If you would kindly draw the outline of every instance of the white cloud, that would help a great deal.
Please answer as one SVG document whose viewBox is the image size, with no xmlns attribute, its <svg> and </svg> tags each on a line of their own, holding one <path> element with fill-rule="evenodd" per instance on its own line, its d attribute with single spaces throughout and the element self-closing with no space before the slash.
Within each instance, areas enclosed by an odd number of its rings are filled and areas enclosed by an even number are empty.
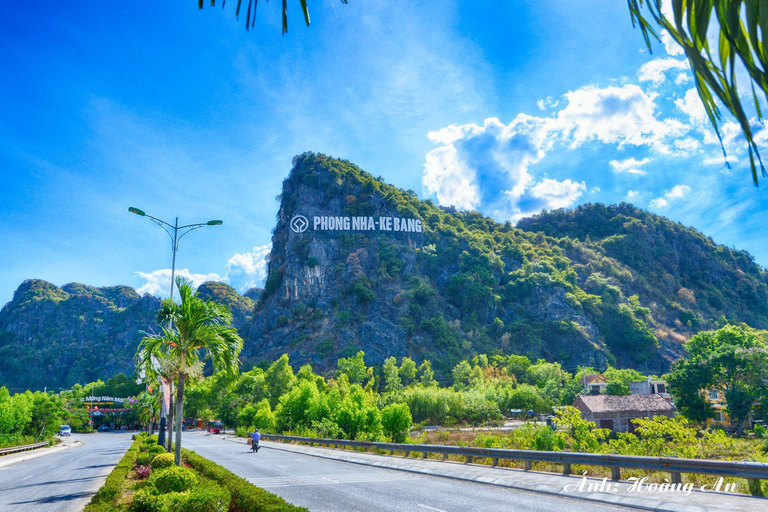
<svg viewBox="0 0 768 512">
<path fill-rule="evenodd" d="M 689 74 L 683 73 L 679 73 L 675 79 L 675 84 L 680 85 L 684 83 L 686 83 L 691 80 L 691 76 Z"/>
<path fill-rule="evenodd" d="M 564 198 L 546 194 L 543 189 L 538 189 L 539 196 L 531 196 L 526 193 L 535 185 L 527 167 L 544 156 L 542 148 L 546 134 L 544 129 L 545 119 L 520 114 L 510 125 L 503 125 L 497 118 L 487 118 L 482 126 L 471 124 L 461 126 L 453 125 L 428 135 L 431 140 L 442 145 L 427 154 L 422 183 L 427 193 L 435 195 L 441 204 L 455 206 L 462 209 L 479 209 L 496 218 L 506 220 L 521 217 L 520 202 L 528 198 L 533 203 L 541 203 L 550 208 L 550 200 L 560 204 Z"/>
<path fill-rule="evenodd" d="M 690 137 L 685 137 L 687 138 L 679 139 L 674 141 L 674 147 L 678 150 L 677 153 L 680 156 L 686 156 L 698 150 L 701 145 L 699 141 L 695 139 Z"/>
<path fill-rule="evenodd" d="M 687 90 L 683 98 L 677 99 L 674 103 L 679 110 L 687 115 L 693 124 L 701 124 L 707 121 L 707 117 L 706 112 L 695 88 L 692 88 Z"/>
<path fill-rule="evenodd" d="M 665 47 L 666 53 L 673 56 L 676 55 L 682 55 L 684 52 L 683 48 L 672 38 L 668 31 L 664 30 L 661 33 L 661 40 Z"/>
<path fill-rule="evenodd" d="M 688 133 L 689 128 L 678 121 L 671 119 L 658 120 L 656 113 L 655 93 L 648 93 L 635 84 L 628 84 L 621 87 L 612 86 L 604 88 L 589 86 L 564 94 L 568 104 L 557 115 L 557 126 L 572 142 L 571 147 L 576 147 L 585 142 L 595 140 L 608 144 L 629 145 L 646 145 L 651 146 L 660 153 L 670 153 L 669 141 Z"/>
<path fill-rule="evenodd" d="M 537 105 L 540 110 L 544 111 L 549 108 L 553 108 L 558 106 L 560 102 L 559 100 L 554 100 L 549 96 L 544 99 L 537 101 Z"/>
<path fill-rule="evenodd" d="M 541 200 L 541 202 L 547 205 L 547 208 L 563 208 L 571 205 L 583 194 L 586 189 L 586 185 L 584 182 L 578 183 L 567 179 L 563 181 L 559 181 L 552 179 L 545 179 L 535 185 L 528 191 L 531 197 Z"/>
<path fill-rule="evenodd" d="M 650 61 L 642 65 L 638 72 L 640 82 L 652 82 L 653 86 L 658 86 L 666 82 L 667 78 L 666 73 L 673 70 L 685 70 L 689 68 L 688 61 L 671 58 L 659 58 Z"/>
<path fill-rule="evenodd" d="M 647 172 L 639 168 L 650 162 L 650 158 L 645 158 L 641 160 L 637 160 L 633 157 L 622 161 L 613 160 L 609 163 L 614 172 L 619 173 L 624 173 L 638 175 L 643 175 Z"/>
<path fill-rule="evenodd" d="M 235 288 L 238 292 L 243 293 L 252 287 L 262 287 L 267 275 L 267 259 L 271 250 L 271 243 L 266 245 L 254 247 L 251 252 L 241 253 L 237 253 L 230 258 L 226 265 L 226 275 L 222 280 L 228 283 Z"/>
<path fill-rule="evenodd" d="M 137 292 L 142 295 L 146 293 L 157 296 L 166 297 L 170 294 L 171 269 L 162 269 L 149 272 L 144 272 L 138 271 L 135 273 L 147 282 L 138 288 Z M 195 288 L 207 281 L 222 281 L 222 277 L 215 273 L 205 274 L 193 274 L 187 269 L 179 269 L 175 272 L 176 277 L 182 277 L 190 280 Z M 177 292 L 173 294 L 178 297 Z"/>
<path fill-rule="evenodd" d="M 634 190 L 629 190 L 626 195 L 626 200 L 631 200 L 636 198 L 639 197 L 640 193 L 638 191 Z"/>
<path fill-rule="evenodd" d="M 186 269 L 176 269 L 176 277 L 180 276 L 190 280 L 195 288 L 207 281 L 215 281 L 227 283 L 234 287 L 240 294 L 253 287 L 263 286 L 267 271 L 267 258 L 271 249 L 271 244 L 254 247 L 251 252 L 237 253 L 230 258 L 226 264 L 226 273 L 223 277 L 216 273 L 202 274 L 195 274 Z M 161 269 L 150 272 L 135 272 L 138 276 L 145 280 L 144 284 L 136 290 L 140 294 L 148 293 L 160 297 L 166 297 L 170 294 L 171 269 Z"/>
<path fill-rule="evenodd" d="M 686 185 L 677 185 L 665 193 L 665 198 L 670 200 L 679 199 L 685 197 L 690 191 L 690 187 Z"/>
<path fill-rule="evenodd" d="M 716 155 L 705 158 L 702 162 L 705 165 L 718 165 L 725 166 L 726 161 L 730 163 L 735 163 L 739 161 L 738 158 L 732 155 L 725 157 L 721 154 L 720 155 Z"/>
<path fill-rule="evenodd" d="M 586 183 L 569 180 L 542 179 L 533 175 L 530 169 L 558 144 L 566 144 L 572 149 L 593 141 L 622 147 L 628 145 L 649 147 L 658 153 L 667 154 L 691 150 L 693 143 L 689 141 L 675 143 L 689 131 L 689 127 L 673 119 L 659 119 L 654 101 L 657 95 L 646 91 L 634 84 L 602 88 L 587 86 L 565 94 L 562 101 L 563 106 L 551 116 L 541 117 L 520 114 L 506 126 L 496 118 L 488 118 L 481 124 L 450 125 L 427 135 L 438 146 L 426 155 L 422 180 L 426 194 L 435 196 L 440 204 L 454 206 L 461 209 L 478 209 L 498 220 L 515 220 L 540 210 L 571 206 L 587 189 Z M 616 172 L 642 174 L 640 167 L 651 160 L 631 158 L 622 162 L 617 160 L 610 163 Z"/>
<path fill-rule="evenodd" d="M 684 198 L 690 191 L 690 186 L 679 184 L 666 191 L 663 197 L 656 198 L 650 201 L 649 206 L 656 208 L 660 208 L 668 206 L 669 202 Z"/>
<path fill-rule="evenodd" d="M 460 159 L 454 146 L 444 146 L 429 152 L 426 157 L 426 162 L 424 166 L 423 184 L 428 193 L 435 194 L 440 204 L 454 206 L 461 209 L 473 209 L 479 202 L 479 194 L 474 181 L 474 172 Z"/>
</svg>

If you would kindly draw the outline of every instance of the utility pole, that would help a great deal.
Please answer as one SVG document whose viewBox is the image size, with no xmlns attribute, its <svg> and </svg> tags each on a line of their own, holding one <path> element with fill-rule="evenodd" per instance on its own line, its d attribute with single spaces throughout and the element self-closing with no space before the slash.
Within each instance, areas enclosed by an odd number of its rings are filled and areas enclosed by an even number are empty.
<svg viewBox="0 0 768 512">
<path fill-rule="evenodd" d="M 203 223 L 197 223 L 179 226 L 178 216 L 173 224 L 147 214 L 143 210 L 133 207 L 129 207 L 128 211 L 143 217 L 145 217 L 161 227 L 170 236 L 172 243 L 172 269 L 170 291 L 170 299 L 172 302 L 174 293 L 176 256 L 179 242 L 182 237 L 191 231 L 208 226 L 215 226 L 222 225 L 224 221 L 218 220 L 213 220 Z M 164 446 L 165 442 L 167 422 L 167 414 L 165 397 L 161 395 L 161 415 L 159 424 L 158 445 Z M 165 392 L 162 380 L 160 377 L 160 389 L 162 395 Z"/>
</svg>

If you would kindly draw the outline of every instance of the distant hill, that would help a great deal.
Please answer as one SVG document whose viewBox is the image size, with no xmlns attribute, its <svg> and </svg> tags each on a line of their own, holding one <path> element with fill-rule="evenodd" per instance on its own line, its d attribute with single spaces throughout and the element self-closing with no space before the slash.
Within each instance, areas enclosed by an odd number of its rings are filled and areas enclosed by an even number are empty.
<svg viewBox="0 0 768 512">
<path fill-rule="evenodd" d="M 317 154 L 299 155 L 283 185 L 265 286 L 240 294 L 224 283 L 204 283 L 198 290 L 201 296 L 228 306 L 246 343 L 241 358 L 250 366 L 288 353 L 293 364 L 311 363 L 318 372 L 331 368 L 336 359 L 364 349 L 368 364 L 380 364 L 389 355 L 432 359 L 439 379 L 450 381 L 450 370 L 458 361 L 482 353 L 519 354 L 561 362 L 568 370 L 580 365 L 602 367 L 608 363 L 661 373 L 682 353 L 682 343 L 694 333 L 730 320 L 768 329 L 768 274 L 745 252 L 721 246 L 699 232 L 633 206 L 590 204 L 568 211 L 557 210 L 521 220 L 516 227 L 496 222 L 478 213 L 440 207 L 377 179 L 350 163 Z M 143 330 L 157 330 L 154 319 L 160 301 L 123 286 L 98 288 L 73 283 L 60 288 L 39 279 L 24 282 L 0 313 L 0 384 L 16 388 L 62 387 L 133 371 L 132 359 Z"/>
<path fill-rule="evenodd" d="M 155 319 L 161 301 L 150 295 L 140 296 L 132 287 L 120 286 L 99 288 L 73 283 L 60 288 L 43 280 L 32 279 L 23 282 L 15 292 L 13 299 L 0 310 L 0 384 L 15 390 L 48 388 L 52 389 L 65 388 L 76 382 L 84 383 L 108 378 L 119 373 L 134 375 L 134 354 L 142 336 L 140 331 L 160 332 Z M 241 296 L 231 287 L 222 283 L 205 283 L 199 287 L 201 295 L 226 305 L 233 311 L 235 326 L 242 327 L 248 324 L 253 306 L 252 300 Z"/>
<path fill-rule="evenodd" d="M 588 204 L 569 211 L 557 210 L 521 220 L 517 226 L 522 229 L 542 233 L 552 237 L 577 239 L 580 246 L 586 245 L 600 254 L 615 261 L 610 277 L 625 293 L 638 295 L 643 303 L 649 306 L 658 325 L 658 334 L 665 339 L 680 341 L 679 335 L 686 337 L 700 330 L 714 328 L 720 316 L 761 328 L 768 328 L 768 273 L 756 263 L 749 253 L 720 245 L 696 230 L 628 204 L 622 203 L 618 205 Z M 578 251 L 563 244 L 568 257 L 578 264 L 585 260 Z"/>
</svg>

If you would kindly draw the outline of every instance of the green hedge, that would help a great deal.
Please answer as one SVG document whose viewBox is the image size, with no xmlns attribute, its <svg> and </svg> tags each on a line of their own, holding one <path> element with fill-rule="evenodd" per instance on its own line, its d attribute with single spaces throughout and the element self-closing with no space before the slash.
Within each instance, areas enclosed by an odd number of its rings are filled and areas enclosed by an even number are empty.
<svg viewBox="0 0 768 512">
<path fill-rule="evenodd" d="M 186 491 L 162 493 L 150 485 L 137 491 L 134 495 L 130 510 L 134 512 L 229 512 L 231 497 L 227 489 L 210 480 L 203 480 L 192 489 Z"/>
<path fill-rule="evenodd" d="M 307 509 L 290 504 L 281 498 L 255 486 L 221 466 L 201 456 L 187 450 L 183 450 L 183 456 L 193 468 L 203 476 L 214 481 L 228 489 L 231 494 L 231 512 L 257 512 L 261 511 L 280 512 L 297 512 L 306 511 Z"/>
<path fill-rule="evenodd" d="M 94 496 L 83 512 L 109 512 L 119 508 L 114 501 L 122 495 L 123 485 L 132 469 L 134 460 L 139 450 L 140 439 L 136 439 L 123 457 L 109 475 L 104 484 Z"/>
</svg>

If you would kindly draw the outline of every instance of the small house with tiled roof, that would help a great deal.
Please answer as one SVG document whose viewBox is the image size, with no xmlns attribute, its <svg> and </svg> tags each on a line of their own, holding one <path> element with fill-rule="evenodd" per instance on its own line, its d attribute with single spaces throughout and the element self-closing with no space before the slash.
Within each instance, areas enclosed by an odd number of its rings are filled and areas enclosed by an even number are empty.
<svg viewBox="0 0 768 512">
<path fill-rule="evenodd" d="M 613 431 L 620 432 L 633 431 L 635 426 L 630 420 L 638 418 L 648 419 L 658 416 L 674 417 L 675 407 L 659 394 L 637 395 L 601 395 L 581 395 L 577 397 L 573 405 L 581 411 L 582 418 L 595 422 L 598 428 L 607 428 Z"/>
<path fill-rule="evenodd" d="M 608 384 L 606 378 L 602 374 L 596 373 L 598 374 L 588 374 L 581 377 L 581 383 L 583 387 L 583 394 L 593 394 L 604 393 Z"/>
</svg>

